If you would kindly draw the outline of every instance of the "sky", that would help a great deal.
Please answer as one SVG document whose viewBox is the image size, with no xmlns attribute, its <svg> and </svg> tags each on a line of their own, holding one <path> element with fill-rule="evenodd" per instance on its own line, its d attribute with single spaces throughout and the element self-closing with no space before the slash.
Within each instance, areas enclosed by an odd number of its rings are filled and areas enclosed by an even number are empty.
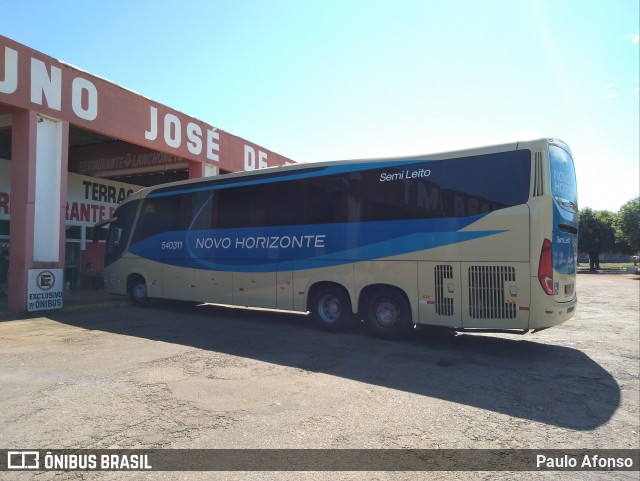
<svg viewBox="0 0 640 481">
<path fill-rule="evenodd" d="M 174 0 L 111 0 L 107 2 L 63 0 L 0 0 L 0 34 L 292 159 L 305 162 L 425 154 L 542 137 L 560 138 L 570 145 L 576 164 L 580 208 L 615 211 L 640 193 L 639 0 Z"/>
</svg>

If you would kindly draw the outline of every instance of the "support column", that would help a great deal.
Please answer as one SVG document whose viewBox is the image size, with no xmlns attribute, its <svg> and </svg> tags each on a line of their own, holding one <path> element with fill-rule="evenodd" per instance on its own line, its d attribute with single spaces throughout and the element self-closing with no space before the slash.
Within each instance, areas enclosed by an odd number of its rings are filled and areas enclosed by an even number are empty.
<svg viewBox="0 0 640 481">
<path fill-rule="evenodd" d="M 46 119 L 40 119 L 35 111 L 17 110 L 13 114 L 12 137 L 11 181 L 11 210 L 10 233 L 9 286 L 8 307 L 13 310 L 27 310 L 28 270 L 32 268 L 64 268 L 65 260 L 65 228 L 68 144 L 68 122 L 59 122 Z M 38 127 L 41 122 L 52 122 L 53 128 Z"/>
<path fill-rule="evenodd" d="M 58 268 L 64 268 L 66 260 L 65 256 L 66 250 L 66 223 L 67 203 L 68 181 L 68 164 L 69 142 L 69 121 L 59 121 L 61 134 L 60 145 L 61 149 L 60 156 L 60 192 L 58 205 L 60 213 L 59 219 L 60 225 L 59 248 L 59 255 Z"/>
<path fill-rule="evenodd" d="M 12 310 L 26 310 L 26 302 L 28 274 L 28 269 L 33 268 L 33 238 L 35 195 L 36 139 L 37 115 L 35 111 L 17 110 L 13 112 L 12 135 L 11 178 L 11 202 L 9 274 L 8 307 Z"/>
</svg>

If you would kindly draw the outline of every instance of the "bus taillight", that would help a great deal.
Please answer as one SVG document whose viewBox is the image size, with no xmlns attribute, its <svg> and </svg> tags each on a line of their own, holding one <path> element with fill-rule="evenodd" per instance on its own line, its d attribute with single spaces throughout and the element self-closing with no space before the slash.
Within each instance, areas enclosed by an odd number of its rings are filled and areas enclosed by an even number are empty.
<svg viewBox="0 0 640 481">
<path fill-rule="evenodd" d="M 552 254 L 552 244 L 549 239 L 545 239 L 541 251 L 539 263 L 538 278 L 540 283 L 546 294 L 553 295 L 553 277 Z"/>
</svg>

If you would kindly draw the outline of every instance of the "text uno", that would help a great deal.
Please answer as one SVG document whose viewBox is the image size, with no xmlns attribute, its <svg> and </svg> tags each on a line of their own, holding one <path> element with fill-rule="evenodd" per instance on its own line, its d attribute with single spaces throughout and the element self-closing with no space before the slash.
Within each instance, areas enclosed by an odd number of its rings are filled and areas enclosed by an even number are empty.
<svg viewBox="0 0 640 481">
<path fill-rule="evenodd" d="M 30 101 L 35 104 L 43 106 L 45 100 L 48 107 L 58 111 L 62 111 L 62 72 L 60 68 L 50 65 L 50 73 L 45 62 L 31 57 L 30 66 Z M 72 110 L 77 117 L 89 121 L 95 120 L 98 114 L 98 92 L 94 84 L 86 78 L 76 77 L 72 80 L 71 89 L 71 104 Z M 0 80 L 0 93 L 11 94 L 18 89 L 18 51 L 5 46 L 4 51 L 4 79 Z"/>
</svg>

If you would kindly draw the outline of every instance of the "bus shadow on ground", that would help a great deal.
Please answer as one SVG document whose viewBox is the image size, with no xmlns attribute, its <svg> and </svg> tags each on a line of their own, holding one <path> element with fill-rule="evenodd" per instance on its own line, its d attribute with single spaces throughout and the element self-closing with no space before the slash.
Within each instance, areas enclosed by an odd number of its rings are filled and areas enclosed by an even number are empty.
<svg viewBox="0 0 640 481">
<path fill-rule="evenodd" d="M 315 327 L 307 316 L 163 301 L 147 309 L 126 308 L 120 315 L 88 316 L 77 313 L 59 314 L 51 317 L 66 324 L 187 346 L 335 376 L 479 408 L 514 417 L 580 431 L 593 430 L 609 421 L 620 404 L 620 388 L 611 374 L 579 350 L 564 346 L 539 343 L 532 337 L 498 337 L 482 335 L 458 335 L 445 331 L 422 330 L 401 343 L 377 339 L 363 329 L 337 334 L 324 332 Z"/>
</svg>

